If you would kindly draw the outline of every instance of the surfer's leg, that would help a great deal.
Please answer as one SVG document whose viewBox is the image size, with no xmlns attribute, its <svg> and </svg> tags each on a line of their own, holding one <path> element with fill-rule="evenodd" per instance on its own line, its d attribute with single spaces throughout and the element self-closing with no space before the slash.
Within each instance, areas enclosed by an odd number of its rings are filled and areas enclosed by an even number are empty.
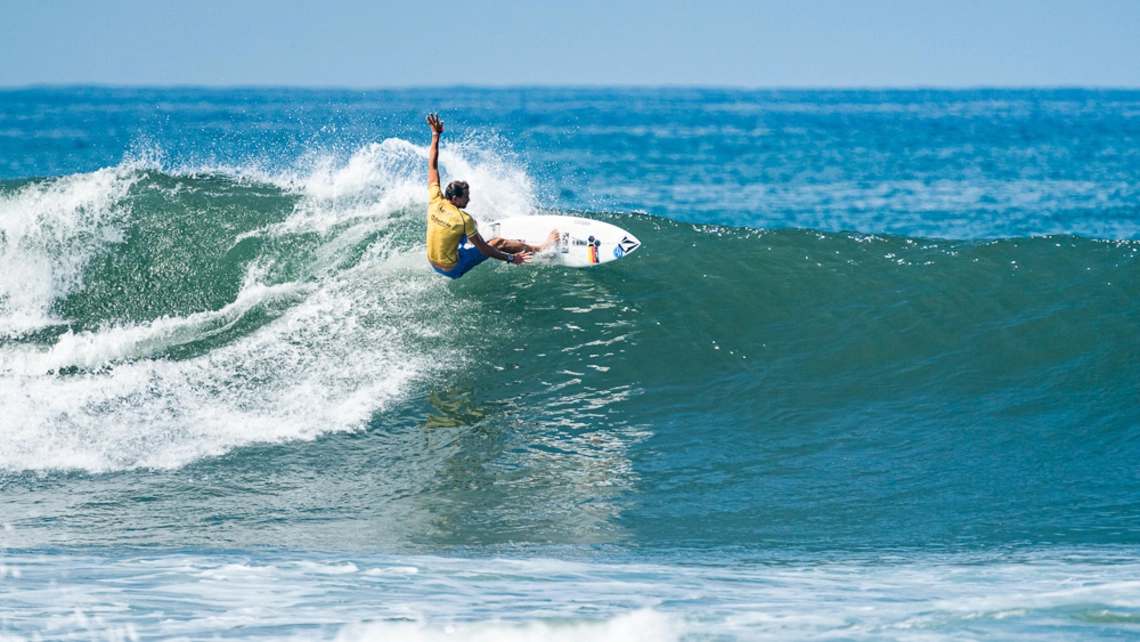
<svg viewBox="0 0 1140 642">
<path fill-rule="evenodd" d="M 560 237 L 560 233 L 556 230 L 552 230 L 546 241 L 542 245 L 538 246 L 528 244 L 517 241 L 508 240 L 501 237 L 496 237 L 486 242 L 491 245 L 504 252 L 515 253 L 526 251 L 534 253 L 542 252 L 552 246 Z"/>
<path fill-rule="evenodd" d="M 560 233 L 557 229 L 553 229 L 550 233 L 545 243 L 534 251 L 539 252 L 543 251 L 552 246 L 560 239 Z"/>
<path fill-rule="evenodd" d="M 535 252 L 533 246 L 517 241 L 508 240 L 501 237 L 496 237 L 486 242 L 490 245 L 504 252 L 515 254 L 524 251 Z"/>
</svg>

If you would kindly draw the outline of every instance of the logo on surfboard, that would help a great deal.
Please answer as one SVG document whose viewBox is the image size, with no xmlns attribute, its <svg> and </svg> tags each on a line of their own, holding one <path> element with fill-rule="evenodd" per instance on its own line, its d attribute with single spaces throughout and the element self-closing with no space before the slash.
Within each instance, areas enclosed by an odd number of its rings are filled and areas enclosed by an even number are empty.
<svg viewBox="0 0 1140 642">
<path fill-rule="evenodd" d="M 601 244 L 600 240 L 591 235 L 587 240 L 588 246 L 588 256 L 591 264 L 595 264 L 599 262 L 598 250 Z"/>
<path fill-rule="evenodd" d="M 615 249 L 615 256 L 619 258 L 625 254 L 631 252 L 639 246 L 638 242 L 629 238 L 628 236 L 625 236 Z"/>
</svg>

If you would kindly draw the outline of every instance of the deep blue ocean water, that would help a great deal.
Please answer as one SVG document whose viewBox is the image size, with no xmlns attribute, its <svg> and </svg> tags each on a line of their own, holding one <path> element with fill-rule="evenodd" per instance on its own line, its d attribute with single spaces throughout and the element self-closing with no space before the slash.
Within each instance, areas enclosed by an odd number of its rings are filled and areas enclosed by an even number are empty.
<svg viewBox="0 0 1140 642">
<path fill-rule="evenodd" d="M 870 91 L 745 91 L 686 89 L 440 89 L 372 91 L 44 88 L 0 91 L 0 639 L 227 639 L 372 640 L 1137 639 L 1140 623 L 1140 92 L 1068 90 Z M 489 263 L 455 283 L 434 274 L 423 255 L 429 110 L 443 114 L 442 176 L 472 183 L 471 213 L 482 221 L 551 211 L 606 220 L 634 232 L 644 246 L 622 261 L 584 270 Z"/>
</svg>

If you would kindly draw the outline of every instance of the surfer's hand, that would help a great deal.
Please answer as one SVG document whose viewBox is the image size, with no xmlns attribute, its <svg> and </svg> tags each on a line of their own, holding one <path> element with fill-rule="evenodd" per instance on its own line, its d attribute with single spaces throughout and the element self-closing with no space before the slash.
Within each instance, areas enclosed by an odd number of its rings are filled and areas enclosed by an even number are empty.
<svg viewBox="0 0 1140 642">
<path fill-rule="evenodd" d="M 429 113 L 426 119 L 434 134 L 442 134 L 444 130 L 443 127 L 443 121 L 434 113 Z"/>
<path fill-rule="evenodd" d="M 533 253 L 528 251 L 524 251 L 513 254 L 514 258 L 511 262 L 517 265 L 522 265 L 531 261 Z"/>
</svg>

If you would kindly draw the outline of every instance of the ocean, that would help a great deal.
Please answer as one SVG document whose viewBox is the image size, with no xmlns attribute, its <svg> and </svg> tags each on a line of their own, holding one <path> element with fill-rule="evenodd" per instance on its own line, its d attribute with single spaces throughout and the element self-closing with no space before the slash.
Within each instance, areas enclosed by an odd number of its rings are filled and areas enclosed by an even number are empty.
<svg viewBox="0 0 1140 642">
<path fill-rule="evenodd" d="M 0 91 L 0 640 L 799 640 L 1140 640 L 1140 91 L 1063 89 L 871 91 L 561 88 L 350 90 L 49 87 Z M 481 221 L 551 212 L 599 219 L 630 230 L 644 245 L 623 260 L 587 269 L 488 262 L 457 282 L 435 275 L 424 257 L 429 111 L 445 119 L 440 172 L 472 184 L 471 214 Z"/>
</svg>

